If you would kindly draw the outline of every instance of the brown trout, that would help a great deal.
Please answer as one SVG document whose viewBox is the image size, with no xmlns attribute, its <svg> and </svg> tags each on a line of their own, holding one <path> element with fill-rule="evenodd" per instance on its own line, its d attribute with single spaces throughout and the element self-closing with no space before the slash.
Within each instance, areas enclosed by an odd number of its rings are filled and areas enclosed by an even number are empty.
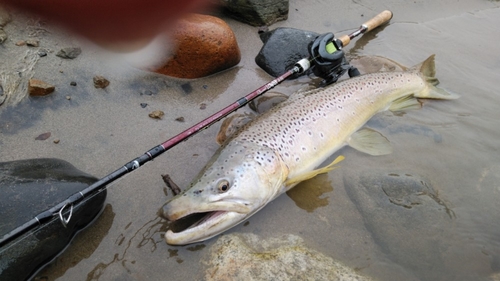
<svg viewBox="0 0 500 281">
<path fill-rule="evenodd" d="M 434 54 L 425 61 L 403 72 L 383 72 L 368 74 L 352 78 L 326 87 L 292 95 L 288 100 L 279 104 L 246 125 L 227 140 L 216 153 L 187 190 L 174 197 L 163 206 L 162 213 L 167 219 L 173 221 L 196 215 L 199 220 L 185 229 L 176 232 L 168 230 L 165 237 L 168 244 L 182 245 L 206 240 L 242 222 L 261 209 L 268 203 L 300 182 L 333 169 L 335 164 L 344 158 L 340 155 L 335 161 L 326 167 L 318 168 L 320 164 L 342 147 L 348 145 L 360 151 L 373 155 L 383 155 L 391 152 L 391 147 L 387 139 L 376 131 L 362 127 L 374 115 L 385 110 L 398 111 L 421 107 L 417 98 L 434 99 L 454 99 L 459 97 L 435 86 L 439 83 L 435 75 Z"/>
</svg>

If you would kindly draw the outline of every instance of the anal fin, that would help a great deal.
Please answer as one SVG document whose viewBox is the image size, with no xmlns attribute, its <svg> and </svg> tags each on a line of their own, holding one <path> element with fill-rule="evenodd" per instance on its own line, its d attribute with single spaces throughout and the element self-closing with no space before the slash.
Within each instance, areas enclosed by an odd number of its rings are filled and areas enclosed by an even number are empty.
<svg viewBox="0 0 500 281">
<path fill-rule="evenodd" d="M 420 109 L 422 106 L 420 102 L 412 95 L 408 95 L 410 96 L 405 96 L 393 101 L 390 107 L 389 108 L 390 111 L 399 111 L 416 109 Z"/>
</svg>

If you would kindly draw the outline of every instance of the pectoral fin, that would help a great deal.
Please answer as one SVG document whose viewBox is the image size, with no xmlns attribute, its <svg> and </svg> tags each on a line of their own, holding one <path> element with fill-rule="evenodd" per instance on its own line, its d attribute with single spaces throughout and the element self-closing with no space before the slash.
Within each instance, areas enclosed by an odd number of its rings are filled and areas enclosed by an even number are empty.
<svg viewBox="0 0 500 281">
<path fill-rule="evenodd" d="M 353 148 L 366 153 L 374 156 L 390 154 L 392 152 L 392 148 L 388 140 L 383 135 L 376 131 L 368 128 L 363 128 L 353 134 L 347 143 Z"/>
<path fill-rule="evenodd" d="M 344 156 L 340 155 L 333 162 L 326 166 L 318 169 L 301 174 L 289 179 L 285 182 L 285 186 L 288 186 L 293 185 L 298 183 L 312 178 L 320 174 L 329 172 L 330 171 L 338 167 L 333 166 L 335 165 L 341 161 L 344 160 Z"/>
</svg>

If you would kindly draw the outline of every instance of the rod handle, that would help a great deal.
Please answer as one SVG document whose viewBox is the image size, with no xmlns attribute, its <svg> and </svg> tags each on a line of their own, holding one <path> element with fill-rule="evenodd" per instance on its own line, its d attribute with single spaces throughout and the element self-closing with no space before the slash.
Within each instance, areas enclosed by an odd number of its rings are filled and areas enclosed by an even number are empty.
<svg viewBox="0 0 500 281">
<path fill-rule="evenodd" d="M 348 35 L 343 35 L 337 39 L 342 42 L 343 47 L 347 46 L 353 38 L 361 34 L 363 34 L 387 22 L 392 18 L 393 14 L 390 10 L 385 10 L 363 24 L 359 29 L 352 33 Z"/>
<path fill-rule="evenodd" d="M 349 44 L 351 40 L 349 36 L 350 35 L 343 35 L 337 39 L 340 40 L 342 42 L 342 46 L 344 47 L 348 45 Z"/>
<path fill-rule="evenodd" d="M 387 22 L 392 18 L 393 14 L 391 11 L 387 10 L 385 10 L 363 24 L 367 29 L 365 32 L 371 31 L 373 29 Z"/>
</svg>

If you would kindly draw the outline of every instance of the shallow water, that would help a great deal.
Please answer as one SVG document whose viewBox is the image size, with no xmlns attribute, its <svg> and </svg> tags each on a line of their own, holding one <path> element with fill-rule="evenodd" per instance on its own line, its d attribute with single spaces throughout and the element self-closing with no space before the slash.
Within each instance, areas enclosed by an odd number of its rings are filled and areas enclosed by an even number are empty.
<svg viewBox="0 0 500 281">
<path fill-rule="evenodd" d="M 380 55 L 410 67 L 436 53 L 437 76 L 441 82 L 440 86 L 461 95 L 460 99 L 452 101 L 426 101 L 423 108 L 400 115 L 381 113 L 369 121 L 368 125 L 384 134 L 392 142 L 394 153 L 374 158 L 347 147 L 338 152 L 346 157 L 340 168 L 297 186 L 300 195 L 320 185 L 322 194 L 311 191 L 317 199 L 305 202 L 283 195 L 248 220 L 228 232 L 248 232 L 267 237 L 289 234 L 300 235 L 307 245 L 377 280 L 500 280 L 500 175 L 499 149 L 500 145 L 498 80 L 500 71 L 499 38 L 500 10 L 498 1 L 384 1 L 375 3 L 364 1 L 291 1 L 289 19 L 270 27 L 287 26 L 319 32 L 349 33 L 372 16 L 385 9 L 392 9 L 394 16 L 389 25 L 354 41 L 345 49 L 351 58 L 366 55 Z M 37 157 L 56 157 L 66 160 L 85 172 L 101 177 L 270 80 L 269 76 L 255 65 L 253 60 L 261 45 L 256 28 L 226 19 L 235 32 L 242 52 L 242 60 L 239 66 L 214 76 L 193 81 L 172 80 L 132 69 L 118 70 L 98 60 L 98 52 L 86 49 L 75 61 L 39 60 L 33 71 L 38 78 L 57 81 L 57 91 L 47 99 L 28 98 L 15 107 L 0 106 L 0 161 Z M 166 245 L 162 236 L 168 226 L 156 213 L 166 200 L 161 174 L 169 173 L 180 187 L 186 186 L 216 150 L 215 136 L 218 129 L 217 124 L 181 144 L 110 187 L 105 210 L 97 222 L 79 235 L 64 254 L 38 276 L 53 280 L 199 280 L 204 276 L 202 262 L 215 239 L 193 245 L 178 247 Z M 394 194 L 379 187 L 397 175 L 411 188 L 408 194 Z M 275 89 L 288 95 L 310 81 L 302 78 L 284 83 Z M 91 80 L 94 75 L 103 75 L 112 82 L 106 90 L 94 90 Z M 166 112 L 163 120 L 151 120 L 147 114 L 157 108 Z M 51 131 L 52 137 L 45 141 L 34 140 L 37 135 Z M 50 40 L 48 35 L 40 42 L 49 45 L 64 39 Z M 199 109 L 201 103 L 207 103 L 207 109 Z M 77 87 L 69 86 L 70 81 L 77 81 Z M 182 115 L 186 122 L 174 121 Z M 143 94 L 147 90 L 153 91 L 153 95 Z M 146 109 L 139 105 L 148 102 Z"/>
</svg>

